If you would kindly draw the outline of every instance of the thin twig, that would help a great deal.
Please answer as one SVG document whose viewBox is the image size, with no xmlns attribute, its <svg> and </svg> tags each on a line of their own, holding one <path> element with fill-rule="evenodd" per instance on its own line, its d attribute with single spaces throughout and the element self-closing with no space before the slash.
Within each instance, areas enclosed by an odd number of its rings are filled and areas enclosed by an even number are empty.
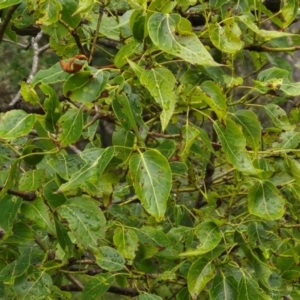
<svg viewBox="0 0 300 300">
<path fill-rule="evenodd" d="M 93 40 L 88 61 L 89 63 L 90 64 L 93 58 L 94 53 L 95 51 L 96 45 L 98 38 L 98 34 L 100 29 L 101 19 L 102 21 L 103 12 L 102 5 L 99 10 L 98 21 L 97 19 L 97 24 L 94 37 Z"/>
<path fill-rule="evenodd" d="M 39 48 L 38 43 L 42 37 L 43 33 L 41 30 L 37 35 L 37 36 L 31 39 L 31 43 L 33 48 L 34 53 L 33 55 L 32 66 L 31 71 L 26 81 L 28 83 L 30 83 L 37 72 L 38 71 L 39 55 L 41 53 Z M 21 90 L 18 91 L 18 92 L 9 104 L 10 106 L 14 106 L 20 99 L 21 95 Z"/>
<path fill-rule="evenodd" d="M 9 8 L 7 11 L 2 23 L 1 22 L 0 31 L 0 44 L 2 40 L 6 29 L 9 23 L 14 12 L 21 3 L 18 4 L 14 5 L 10 7 Z"/>
</svg>

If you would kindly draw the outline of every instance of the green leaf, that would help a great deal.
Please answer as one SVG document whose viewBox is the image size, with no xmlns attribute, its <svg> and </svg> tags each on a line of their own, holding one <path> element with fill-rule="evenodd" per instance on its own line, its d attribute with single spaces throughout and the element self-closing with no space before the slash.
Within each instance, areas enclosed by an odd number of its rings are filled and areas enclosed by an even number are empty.
<svg viewBox="0 0 300 300">
<path fill-rule="evenodd" d="M 236 299 L 239 300 L 251 300 L 256 299 L 258 300 L 263 299 L 258 283 L 253 279 L 249 277 L 245 276 L 244 272 L 243 275 L 243 277 L 242 275 L 238 284 L 238 294 Z"/>
<path fill-rule="evenodd" d="M 284 3 L 282 6 L 281 11 L 282 19 L 284 20 L 284 24 L 283 28 L 287 28 L 293 21 L 297 15 L 298 12 L 299 2 L 298 0 L 290 0 L 288 1 L 284 1 Z"/>
<path fill-rule="evenodd" d="M 221 242 L 222 238 L 222 234 L 219 228 L 214 222 L 210 221 L 206 221 L 198 225 L 195 229 L 195 234 L 198 238 L 200 240 L 200 244 L 197 248 L 196 250 L 192 250 L 184 252 L 185 253 L 180 254 L 180 256 L 198 256 L 204 253 L 206 253 L 212 250 Z"/>
<path fill-rule="evenodd" d="M 27 274 L 17 278 L 14 285 L 14 289 L 15 293 L 20 297 L 18 298 L 24 300 L 27 299 L 40 299 L 46 297 L 51 294 L 52 281 L 51 277 L 47 273 L 38 271 L 35 271 L 35 272 Z"/>
<path fill-rule="evenodd" d="M 284 77 L 282 81 L 282 83 L 280 87 L 280 90 L 287 94 L 289 96 L 299 96 L 300 94 L 300 83 L 298 82 L 292 82 L 286 77 Z"/>
<path fill-rule="evenodd" d="M 114 63 L 118 68 L 122 68 L 124 65 L 128 63 L 128 59 L 132 58 L 133 57 L 137 54 L 140 54 L 142 49 L 142 44 L 136 41 L 131 41 L 131 42 L 127 44 L 122 46 L 117 53 L 114 58 Z"/>
<path fill-rule="evenodd" d="M 221 142 L 223 151 L 224 151 L 228 161 L 238 170 L 246 174 L 256 174 L 257 172 L 252 163 L 252 162 L 245 149 L 246 147 L 246 140 L 244 136 L 240 127 L 236 125 L 233 121 L 227 119 L 225 125 L 218 121 L 214 122 L 213 126 Z"/>
<path fill-rule="evenodd" d="M 271 119 L 274 125 L 279 128 L 285 130 L 293 130 L 295 127 L 295 125 L 291 125 L 285 111 L 277 105 L 272 103 L 265 105 L 264 107 L 267 113 Z"/>
<path fill-rule="evenodd" d="M 141 300 L 162 300 L 162 298 L 161 297 L 156 295 L 143 292 L 143 293 L 139 295 L 138 299 Z"/>
<path fill-rule="evenodd" d="M 94 69 L 86 71 L 86 70 L 78 72 L 73 75 L 66 80 L 63 87 L 63 91 L 64 95 L 74 101 L 81 103 L 90 103 L 96 100 L 100 97 L 101 93 L 105 88 L 109 77 L 109 73 L 105 71 Z"/>
<path fill-rule="evenodd" d="M 52 222 L 50 221 L 49 210 L 42 198 L 37 198 L 37 199 L 31 202 L 27 202 L 23 203 L 22 208 L 22 212 L 26 218 L 30 219 L 42 228 L 46 228 L 51 231 L 50 232 L 54 233 L 54 228 Z"/>
<path fill-rule="evenodd" d="M 61 128 L 61 132 L 58 136 L 58 138 L 61 143 L 62 147 L 65 147 L 71 144 L 76 142 L 80 137 L 82 133 L 83 125 L 83 106 L 79 109 L 69 109 L 66 113 L 62 115 L 58 121 L 58 123 Z"/>
<path fill-rule="evenodd" d="M 20 180 L 19 183 L 19 189 L 22 191 L 35 191 L 39 189 L 44 183 L 46 178 L 45 177 L 45 171 L 41 169 L 37 169 L 39 170 L 30 170 L 24 174 L 23 175 Z"/>
<path fill-rule="evenodd" d="M 200 293 L 205 287 L 207 283 L 213 279 L 215 275 L 215 266 L 209 261 L 204 258 L 199 258 L 193 263 L 189 269 L 187 278 L 188 284 L 188 289 L 192 297 L 192 299 L 197 299 L 197 297 Z"/>
<path fill-rule="evenodd" d="M 187 125 L 182 126 L 181 130 L 182 134 L 183 141 L 182 146 L 179 153 L 183 161 L 187 161 L 186 160 L 190 153 L 190 149 L 194 143 L 196 139 L 200 134 L 200 133 L 199 129 L 194 126 L 192 126 L 188 123 Z"/>
<path fill-rule="evenodd" d="M 236 23 L 232 20 L 229 20 L 225 22 L 225 26 L 222 26 L 217 23 L 213 23 L 209 24 L 208 31 L 209 29 L 210 38 L 214 46 L 218 49 L 222 51 L 227 53 L 234 54 L 242 49 L 242 48 L 244 44 L 240 39 L 241 31 Z"/>
<path fill-rule="evenodd" d="M 88 280 L 88 282 L 86 283 L 82 292 L 82 299 L 87 299 L 92 300 L 97 298 L 103 295 L 109 288 L 113 283 L 115 279 L 115 276 L 111 274 L 107 273 L 104 273 L 100 275 L 97 275 Z"/>
<path fill-rule="evenodd" d="M 67 200 L 67 199 L 62 193 L 58 194 L 56 194 L 56 190 L 57 191 L 59 187 L 56 182 L 55 179 L 53 179 L 44 185 L 43 191 L 44 197 L 47 201 L 48 205 L 53 209 L 54 209 L 60 206 L 66 202 Z"/>
<path fill-rule="evenodd" d="M 204 93 L 202 100 L 207 103 L 216 114 L 221 121 L 225 116 L 227 112 L 227 106 L 226 101 L 227 101 L 224 93 L 220 87 L 220 86 L 215 83 L 212 81 L 204 81 L 200 86 L 201 89 Z"/>
<path fill-rule="evenodd" d="M 292 36 L 295 34 L 280 31 L 276 31 L 259 29 L 255 23 L 253 21 L 249 15 L 243 15 L 241 16 L 236 16 L 235 18 L 243 23 L 251 30 L 260 36 L 265 40 L 263 41 L 270 41 L 268 40 L 284 37 Z"/>
<path fill-rule="evenodd" d="M 129 163 L 130 172 L 133 179 L 133 184 L 136 194 L 147 212 L 158 220 L 162 219 L 166 210 L 166 206 L 169 196 L 172 184 L 172 173 L 168 162 L 164 156 L 159 152 L 155 150 L 148 150 L 145 152 L 132 156 Z"/>
<path fill-rule="evenodd" d="M 36 24 L 46 26 L 48 26 L 54 23 L 58 22 L 60 15 L 60 11 L 62 10 L 62 6 L 58 1 L 54 0 L 49 0 L 45 2 L 42 2 L 39 6 L 39 11 L 41 16 L 37 21 L 36 19 Z"/>
<path fill-rule="evenodd" d="M 36 120 L 36 116 L 33 114 L 27 114 L 25 111 L 21 110 L 12 110 L 0 116 L 0 135 L 2 139 L 12 139 L 20 137 L 28 134 L 32 129 Z"/>
<path fill-rule="evenodd" d="M 22 3 L 22 0 L 1 0 L 0 3 L 0 9 L 4 9 L 11 6 L 21 3 Z"/>
<path fill-rule="evenodd" d="M 105 149 L 99 149 L 95 148 L 86 150 L 81 153 L 81 157 L 86 163 L 76 172 L 72 174 L 69 181 L 61 185 L 57 192 L 64 192 L 69 190 L 78 188 L 87 181 L 92 183 L 97 181 L 100 177 L 108 164 L 111 160 L 114 154 L 114 147 L 109 147 Z"/>
<path fill-rule="evenodd" d="M 77 14 L 83 14 L 87 13 L 91 10 L 95 3 L 95 0 L 79 0 L 78 6 L 77 10 L 73 13 L 73 16 Z"/>
<path fill-rule="evenodd" d="M 71 198 L 57 209 L 58 214 L 68 222 L 68 225 L 74 235 L 76 239 L 79 244 L 86 248 L 95 248 L 98 246 L 100 239 L 104 239 L 105 228 L 104 228 L 106 221 L 104 216 L 100 208 L 98 208 L 95 202 L 87 198 L 79 197 L 74 197 L 76 198 Z"/>
<path fill-rule="evenodd" d="M 134 116 L 128 99 L 124 92 L 120 94 L 117 94 L 114 98 L 112 102 L 112 105 L 116 116 L 122 125 L 123 128 L 128 131 L 132 129 L 133 129 L 136 134 L 138 134 L 138 130 Z"/>
<path fill-rule="evenodd" d="M 38 95 L 32 86 L 27 83 L 27 82 L 23 80 L 21 83 L 21 94 L 24 100 L 29 103 L 33 105 L 35 105 L 40 104 L 40 100 Z"/>
<path fill-rule="evenodd" d="M 162 130 L 165 130 L 169 122 L 169 121 L 173 114 L 177 98 L 174 89 L 176 80 L 172 72 L 165 68 L 153 68 L 150 70 L 144 70 L 140 77 L 140 82 L 148 89 L 150 93 L 154 98 L 157 103 L 161 106 L 163 110 L 160 117 L 162 126 Z"/>
<path fill-rule="evenodd" d="M 56 93 L 54 89 L 47 85 L 42 83 L 40 86 L 40 88 L 47 97 L 44 102 L 44 107 L 46 111 L 45 121 L 46 127 L 49 130 L 54 131 L 56 127 L 56 124 L 59 119 L 60 118 L 62 113 L 62 109 Z"/>
<path fill-rule="evenodd" d="M 30 166 L 34 166 L 41 162 L 44 157 L 43 150 L 34 145 L 27 145 L 23 150 L 22 154 L 22 158 L 25 163 Z"/>
<path fill-rule="evenodd" d="M 165 140 L 155 149 L 157 150 L 164 156 L 168 159 L 173 155 L 176 149 L 176 143 L 172 140 Z"/>
<path fill-rule="evenodd" d="M 287 157 L 286 161 L 289 173 L 294 177 L 295 181 L 299 186 L 300 184 L 300 164 L 294 159 Z"/>
<path fill-rule="evenodd" d="M 55 218 L 54 217 L 56 233 L 58 242 L 63 251 L 68 254 L 71 254 L 72 252 L 73 247 L 74 247 L 72 242 L 65 227 Z"/>
<path fill-rule="evenodd" d="M 248 207 L 251 214 L 255 215 L 267 220 L 274 220 L 278 219 L 282 217 L 285 211 L 284 207 L 285 201 L 274 184 L 269 181 L 257 181 L 251 188 L 248 193 Z"/>
<path fill-rule="evenodd" d="M 117 127 L 113 134 L 112 138 L 112 142 L 115 147 L 115 156 L 122 159 L 124 161 L 126 161 L 132 151 L 134 144 L 134 135 L 132 132 L 124 130 L 123 128 Z"/>
<path fill-rule="evenodd" d="M 14 279 L 24 274 L 27 270 L 29 268 L 32 254 L 32 248 L 28 247 L 20 257 L 16 260 L 8 265 L 0 271 L 0 282 L 9 283 L 13 283 Z"/>
<path fill-rule="evenodd" d="M 220 275 L 216 275 L 213 280 L 212 285 L 209 291 L 210 299 L 213 300 L 225 300 L 223 299 L 230 300 L 236 300 L 237 298 L 237 283 L 234 277 L 231 276 L 227 277 Z"/>
<path fill-rule="evenodd" d="M 50 68 L 46 70 L 39 70 L 35 76 L 33 78 L 31 85 L 34 86 L 38 83 L 49 84 L 51 84 L 59 82 L 64 81 L 70 77 L 72 75 L 62 70 L 60 63 L 59 62 L 55 64 Z"/>
<path fill-rule="evenodd" d="M 288 149 L 296 149 L 300 141 L 300 136 L 299 132 L 293 131 L 288 131 L 282 133 L 277 137 L 276 142 L 275 141 L 272 145 L 273 148 Z"/>
<path fill-rule="evenodd" d="M 259 150 L 261 139 L 261 125 L 258 119 L 256 114 L 254 112 L 247 110 L 237 110 L 231 117 L 233 121 L 237 124 L 241 126 L 244 135 L 246 139 L 247 144 L 255 151 Z"/>
<path fill-rule="evenodd" d="M 22 202 L 22 198 L 14 197 L 10 195 L 6 194 L 5 196 L 0 199 L 0 227 L 5 231 L 5 235 L 6 237 L 12 234 L 12 228 L 14 221 Z"/>
<path fill-rule="evenodd" d="M 119 271 L 125 268 L 125 260 L 121 254 L 121 253 L 115 249 L 107 246 L 103 246 L 99 248 L 100 252 L 101 253 L 96 253 L 96 261 L 99 266 L 104 269 L 110 271 Z"/>
<path fill-rule="evenodd" d="M 134 230 L 132 229 L 126 229 L 126 231 L 124 227 L 118 227 L 114 232 L 113 240 L 115 245 L 116 245 L 117 249 L 124 257 L 124 258 L 128 259 L 132 261 L 135 257 L 135 252 L 137 251 L 138 245 L 138 238 Z"/>
<path fill-rule="evenodd" d="M 180 57 L 186 61 L 193 64 L 205 65 L 214 66 L 218 65 L 214 60 L 195 34 L 187 31 L 181 34 L 175 34 L 175 29 L 181 21 L 181 16 L 177 14 L 165 14 L 157 12 L 150 16 L 148 21 L 148 25 L 149 35 L 153 43 L 160 49 L 172 55 Z"/>
</svg>

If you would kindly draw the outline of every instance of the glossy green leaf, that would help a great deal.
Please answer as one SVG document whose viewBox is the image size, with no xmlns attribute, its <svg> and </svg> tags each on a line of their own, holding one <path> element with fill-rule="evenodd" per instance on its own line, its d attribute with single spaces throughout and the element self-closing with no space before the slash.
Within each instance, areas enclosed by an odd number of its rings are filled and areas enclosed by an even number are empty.
<svg viewBox="0 0 300 300">
<path fill-rule="evenodd" d="M 225 125 L 218 121 L 214 122 L 213 126 L 217 134 L 222 145 L 222 148 L 226 156 L 228 161 L 238 170 L 246 174 L 256 174 L 257 170 L 254 167 L 250 158 L 245 149 L 246 147 L 246 140 L 242 132 L 241 128 L 232 121 L 228 119 Z"/>
<path fill-rule="evenodd" d="M 210 38 L 215 47 L 220 50 L 227 53 L 234 54 L 242 49 L 242 48 L 244 44 L 240 39 L 241 31 L 236 23 L 230 20 L 225 23 L 225 26 L 220 26 L 219 24 L 215 23 L 210 24 L 208 29 L 209 29 Z"/>
<path fill-rule="evenodd" d="M 221 275 L 216 275 L 218 276 L 215 276 L 212 282 L 212 285 L 209 291 L 210 299 L 213 300 L 225 300 L 223 299 L 229 300 L 233 300 L 237 299 L 237 283 L 234 277 L 230 276 L 226 277 Z"/>
<path fill-rule="evenodd" d="M 3 282 L 8 283 L 12 283 L 15 278 L 20 276 L 24 274 L 27 270 L 29 268 L 32 254 L 32 248 L 27 248 L 29 249 L 20 255 L 18 259 L 8 265 L 0 271 L 0 281 Z"/>
<path fill-rule="evenodd" d="M 279 128 L 285 130 L 293 130 L 295 126 L 296 125 L 291 125 L 289 121 L 285 111 L 277 105 L 272 103 L 265 105 L 264 107 L 267 113 L 271 119 L 274 125 Z"/>
<path fill-rule="evenodd" d="M 94 276 L 94 277 L 90 278 L 88 282 L 85 285 L 82 294 L 82 299 L 87 299 L 92 300 L 97 298 L 103 295 L 109 288 L 113 283 L 115 279 L 115 276 L 109 273 L 102 273 L 104 274 Z"/>
<path fill-rule="evenodd" d="M 53 179 L 45 184 L 43 188 L 43 191 L 44 197 L 47 201 L 48 205 L 50 205 L 51 208 L 54 209 L 65 203 L 67 200 L 67 199 L 62 193 L 58 194 L 56 194 L 56 190 L 57 191 L 59 187 L 55 180 Z"/>
<path fill-rule="evenodd" d="M 33 78 L 31 85 L 34 86 L 38 83 L 49 84 L 57 83 L 58 82 L 64 81 L 72 75 L 64 71 L 63 70 L 59 62 L 55 64 L 50 68 L 46 70 L 39 70 L 35 76 Z"/>
<path fill-rule="evenodd" d="M 155 149 L 158 150 L 164 156 L 168 159 L 173 155 L 176 149 L 176 143 L 172 140 L 165 140 Z"/>
<path fill-rule="evenodd" d="M 169 121 L 173 114 L 176 102 L 176 95 L 174 91 L 175 85 L 176 80 L 172 72 L 165 68 L 154 68 L 150 70 L 144 70 L 140 77 L 140 81 L 149 91 L 154 98 L 157 103 L 162 107 L 162 112 L 160 118 L 161 120 L 162 130 L 165 130 L 169 122 Z"/>
<path fill-rule="evenodd" d="M 59 126 L 60 124 L 61 132 L 58 137 L 61 144 L 64 147 L 68 145 L 77 141 L 80 137 L 82 133 L 83 125 L 83 106 L 79 109 L 69 109 L 66 113 L 62 115 L 58 121 Z"/>
<path fill-rule="evenodd" d="M 118 227 L 114 232 L 113 240 L 115 245 L 116 246 L 118 251 L 123 255 L 125 259 L 133 260 L 135 257 L 135 251 L 137 251 L 138 245 L 138 238 L 134 230 L 130 229 L 127 229 Z"/>
<path fill-rule="evenodd" d="M 52 280 L 49 274 L 45 273 L 46 272 L 35 271 L 35 272 L 27 274 L 17 278 L 14 285 L 14 289 L 15 293 L 19 296 L 19 299 L 39 299 L 46 296 L 51 294 Z"/>
<path fill-rule="evenodd" d="M 246 139 L 247 145 L 251 147 L 255 152 L 259 149 L 261 140 L 261 125 L 258 119 L 256 114 L 254 112 L 247 110 L 237 110 L 231 117 L 233 121 L 237 124 L 241 126 L 242 130 L 243 133 Z"/>
<path fill-rule="evenodd" d="M 0 199 L 0 226 L 2 230 L 4 230 L 6 237 L 12 234 L 12 228 L 14 221 L 22 202 L 21 198 L 11 196 L 11 195 L 6 194 L 5 196 Z"/>
<path fill-rule="evenodd" d="M 105 149 L 98 149 L 96 148 L 92 149 L 88 149 L 82 152 L 81 156 L 85 163 L 78 171 L 72 174 L 69 181 L 61 185 L 58 192 L 64 192 L 72 189 L 76 189 L 87 181 L 92 183 L 98 180 L 102 174 L 108 164 L 111 160 L 114 154 L 114 147 L 110 147 Z"/>
<path fill-rule="evenodd" d="M 63 91 L 64 95 L 74 101 L 81 103 L 90 103 L 96 100 L 101 94 L 101 93 L 105 88 L 108 80 L 109 74 L 108 72 L 100 70 L 96 70 L 93 72 L 90 70 L 86 71 L 81 71 L 76 73 L 67 79 L 63 87 Z"/>
<path fill-rule="evenodd" d="M 298 82 L 292 82 L 288 79 L 290 78 L 284 77 L 280 86 L 280 90 L 287 94 L 287 95 L 292 96 L 299 96 L 300 94 L 300 83 Z"/>
<path fill-rule="evenodd" d="M 154 44 L 160 49 L 172 55 L 180 57 L 186 61 L 193 64 L 206 65 L 213 66 L 218 65 L 213 59 L 209 53 L 194 33 L 188 32 L 184 32 L 184 34 L 175 34 L 175 29 L 181 21 L 181 16 L 177 14 L 165 14 L 157 12 L 149 17 L 148 24 L 148 28 L 150 37 Z"/>
<path fill-rule="evenodd" d="M 125 162 L 132 151 L 134 143 L 134 135 L 132 132 L 124 130 L 123 128 L 117 127 L 113 134 L 112 138 L 112 142 L 115 147 L 115 156 L 122 159 Z"/>
<path fill-rule="evenodd" d="M 205 287 L 207 283 L 213 279 L 215 275 L 215 267 L 212 263 L 212 262 L 207 260 L 204 258 L 199 258 L 193 263 L 189 269 L 187 278 L 188 284 L 188 289 L 191 295 L 192 299 L 197 299 L 197 297 L 200 293 Z"/>
<path fill-rule="evenodd" d="M 269 181 L 256 181 L 254 185 L 251 188 L 248 193 L 248 207 L 251 214 L 255 215 L 267 220 L 274 220 L 278 219 L 282 217 L 285 211 L 284 207 L 285 201 L 274 184 Z"/>
<path fill-rule="evenodd" d="M 101 210 L 91 199 L 82 197 L 74 197 L 76 198 L 71 198 L 57 209 L 58 214 L 68 222 L 68 225 L 75 237 L 78 243 L 84 247 L 89 248 L 94 248 L 98 246 L 100 240 L 104 238 L 105 228 L 104 228 L 106 221 L 104 216 Z"/>
<path fill-rule="evenodd" d="M 27 114 L 25 111 L 21 110 L 12 110 L 0 116 L 0 135 L 2 139 L 12 139 L 20 137 L 28 134 L 32 129 L 36 120 L 36 118 L 34 114 Z"/>
<path fill-rule="evenodd" d="M 107 246 L 103 246 L 99 248 L 100 252 L 96 254 L 96 261 L 99 266 L 104 269 L 110 271 L 119 271 L 125 268 L 125 260 L 121 253 L 115 249 Z"/>
<path fill-rule="evenodd" d="M 26 81 L 22 81 L 21 84 L 21 94 L 24 100 L 29 103 L 33 105 L 36 105 L 40 103 L 40 100 L 38 95 L 32 86 L 27 83 Z"/>
<path fill-rule="evenodd" d="M 147 212 L 158 220 L 161 220 L 164 216 L 167 201 L 169 197 L 170 189 L 171 191 L 172 176 L 169 164 L 165 157 L 159 152 L 155 150 L 147 150 L 146 152 L 134 155 L 130 158 L 129 166 L 134 187 L 136 193 L 143 206 Z"/>
<path fill-rule="evenodd" d="M 19 183 L 19 189 L 22 191 L 35 191 L 42 187 L 45 181 L 46 177 L 45 175 L 45 171 L 41 169 L 37 169 L 39 170 L 30 170 L 24 174 L 23 175 L 20 180 Z"/>
<path fill-rule="evenodd" d="M 202 100 L 207 103 L 216 114 L 221 121 L 225 116 L 227 112 L 227 106 L 226 101 L 227 101 L 224 93 L 219 85 L 218 85 L 212 81 L 204 81 L 200 86 L 201 89 L 204 93 Z"/>
</svg>

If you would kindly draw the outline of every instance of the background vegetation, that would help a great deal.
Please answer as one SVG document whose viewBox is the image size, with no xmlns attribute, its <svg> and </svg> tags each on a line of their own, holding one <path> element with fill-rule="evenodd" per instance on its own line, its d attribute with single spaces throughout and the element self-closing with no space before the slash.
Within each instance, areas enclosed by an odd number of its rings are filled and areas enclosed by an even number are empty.
<svg viewBox="0 0 300 300">
<path fill-rule="evenodd" d="M 98 1 L 90 0 L 0 0 L 1 81 L 0 128 L 0 299 L 137 299 L 144 300 L 175 299 L 248 300 L 259 299 L 300 299 L 299 267 L 300 245 L 299 219 L 300 207 L 300 144 L 298 98 L 300 90 L 297 52 L 300 48 L 298 1 L 220 0 L 163 0 Z"/>
</svg>

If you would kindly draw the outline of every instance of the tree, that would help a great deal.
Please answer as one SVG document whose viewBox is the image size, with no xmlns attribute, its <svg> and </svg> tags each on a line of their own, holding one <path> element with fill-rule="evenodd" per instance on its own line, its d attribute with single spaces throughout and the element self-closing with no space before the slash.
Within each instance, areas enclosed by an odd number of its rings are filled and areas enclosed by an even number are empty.
<svg viewBox="0 0 300 300">
<path fill-rule="evenodd" d="M 0 299 L 108 299 L 116 294 L 127 299 L 209 299 L 213 300 L 276 299 L 300 299 L 299 275 L 300 147 L 299 121 L 300 111 L 296 103 L 288 113 L 283 108 L 300 94 L 300 83 L 293 80 L 293 67 L 285 58 L 299 50 L 300 36 L 294 28 L 298 18 L 298 0 L 283 0 L 280 7 L 276 1 L 214 0 L 207 1 L 185 0 L 170 1 L 120 0 L 101 1 L 59 0 L 11 0 L 1 2 L 0 44 L 14 53 L 20 49 L 32 63 L 28 74 L 13 76 L 8 68 L 4 88 L 10 92 L 21 75 L 20 90 L 11 97 L 6 95 L 0 106 Z M 24 63 L 7 56 L 4 61 Z M 110 62 L 99 61 L 105 55 Z M 49 65 L 48 57 L 56 61 Z"/>
</svg>

